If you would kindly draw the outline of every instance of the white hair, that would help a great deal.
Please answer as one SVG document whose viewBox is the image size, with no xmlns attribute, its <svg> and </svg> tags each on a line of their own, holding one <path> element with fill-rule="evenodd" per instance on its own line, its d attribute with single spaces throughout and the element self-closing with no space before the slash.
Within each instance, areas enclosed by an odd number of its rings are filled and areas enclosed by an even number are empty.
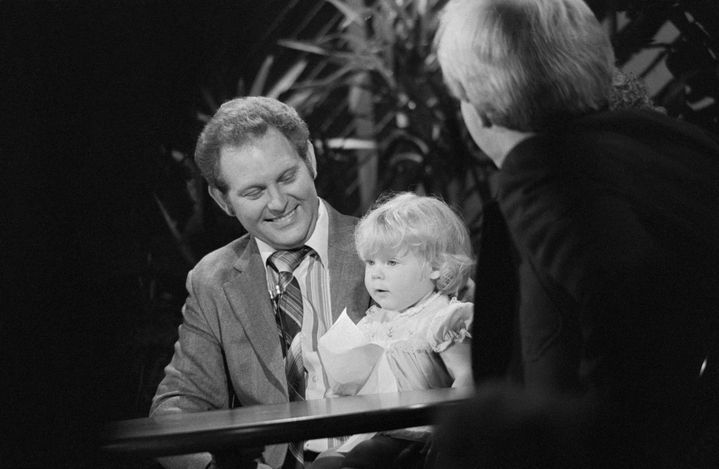
<svg viewBox="0 0 719 469">
<path fill-rule="evenodd" d="M 436 290 L 451 296 L 456 294 L 466 284 L 473 262 L 469 233 L 466 226 L 458 214 L 444 202 L 432 196 L 422 196 L 409 192 L 404 192 L 383 199 L 360 220 L 355 232 L 355 240 L 358 254 L 364 260 L 378 253 L 400 253 L 411 252 L 421 258 L 439 272 L 439 277 L 435 283 Z"/>
<path fill-rule="evenodd" d="M 437 55 L 446 83 L 455 96 L 472 104 L 479 114 L 494 124 L 520 131 L 536 131 L 549 126 L 556 120 L 607 107 L 614 68 L 614 54 L 608 36 L 584 0 L 450 0 L 443 11 L 435 41 Z"/>
</svg>

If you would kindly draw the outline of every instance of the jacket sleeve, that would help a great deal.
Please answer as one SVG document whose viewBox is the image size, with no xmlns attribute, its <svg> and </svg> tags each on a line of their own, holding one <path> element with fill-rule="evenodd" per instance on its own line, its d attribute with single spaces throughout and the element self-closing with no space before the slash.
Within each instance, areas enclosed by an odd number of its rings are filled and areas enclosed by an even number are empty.
<svg viewBox="0 0 719 469">
<path fill-rule="evenodd" d="M 169 364 L 165 369 L 165 377 L 161 382 L 152 403 L 150 415 L 156 416 L 182 412 L 195 412 L 228 407 L 228 385 L 222 349 L 215 330 L 216 319 L 208 321 L 208 315 L 217 319 L 217 311 L 213 311 L 214 301 L 201 301 L 204 287 L 195 277 L 195 271 L 190 271 L 186 284 L 189 295 L 183 308 L 183 321 L 179 328 L 179 336 L 174 348 L 174 354 Z"/>
<path fill-rule="evenodd" d="M 222 350 L 219 341 L 207 317 L 211 315 L 217 316 L 217 311 L 212 311 L 214 303 L 201 299 L 209 293 L 194 269 L 188 275 L 186 285 L 189 294 L 183 309 L 183 321 L 179 328 L 179 337 L 174 346 L 174 355 L 165 369 L 165 375 L 159 386 L 151 404 L 150 416 L 153 417 L 186 412 L 197 412 L 228 407 L 228 386 Z M 212 459 L 211 453 L 197 453 L 158 459 L 160 463 L 168 469 L 203 469 L 210 466 Z"/>
<path fill-rule="evenodd" d="M 583 362 L 579 370 L 590 381 L 640 395 L 647 389 L 629 389 L 628 382 L 649 388 L 664 385 L 650 373 L 672 359 L 668 350 L 689 350 L 689 345 L 677 337 L 691 337 L 692 331 L 678 331 L 694 322 L 679 318 L 691 313 L 680 301 L 686 297 L 684 279 L 676 253 L 662 242 L 661 231 L 670 228 L 668 223 L 658 227 L 656 221 L 663 211 L 646 193 L 643 186 L 647 167 L 632 166 L 638 158 L 614 156 L 612 160 L 589 145 L 553 146 L 540 147 L 502 168 L 501 203 L 511 233 L 523 259 L 520 269 L 522 294 L 520 314 L 523 323 L 523 347 L 531 338 L 538 339 L 532 346 L 541 354 L 548 343 L 540 339 L 562 340 L 564 346 L 573 347 L 572 355 L 559 353 L 558 358 L 581 357 Z"/>
<path fill-rule="evenodd" d="M 157 417 L 179 413 L 199 412 L 234 407 L 235 392 L 232 388 L 228 370 L 229 364 L 226 355 L 238 351 L 234 349 L 228 351 L 227 339 L 223 340 L 223 334 L 236 334 L 220 326 L 221 318 L 231 307 L 227 302 L 224 278 L 218 268 L 219 263 L 216 257 L 199 263 L 188 275 L 186 285 L 188 296 L 182 311 L 183 319 L 179 329 L 179 335 L 174 347 L 174 355 L 165 370 L 165 376 L 159 385 L 151 406 L 150 417 Z M 266 460 L 280 465 L 286 451 L 286 444 L 255 448 L 233 449 L 221 454 L 199 453 L 162 458 L 158 460 L 167 469 L 199 469 L 212 468 L 221 462 L 223 467 L 241 462 L 243 467 L 267 467 Z M 235 376 L 239 380 L 248 377 Z"/>
</svg>

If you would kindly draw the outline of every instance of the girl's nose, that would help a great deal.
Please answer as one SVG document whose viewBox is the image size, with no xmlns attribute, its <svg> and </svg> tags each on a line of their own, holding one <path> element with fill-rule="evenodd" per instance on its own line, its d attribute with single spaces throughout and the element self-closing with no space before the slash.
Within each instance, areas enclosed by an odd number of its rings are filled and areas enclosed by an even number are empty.
<svg viewBox="0 0 719 469">
<path fill-rule="evenodd" d="M 383 278 L 383 273 L 381 268 L 376 264 L 374 265 L 369 267 L 370 271 L 370 274 L 373 279 L 379 279 Z"/>
</svg>

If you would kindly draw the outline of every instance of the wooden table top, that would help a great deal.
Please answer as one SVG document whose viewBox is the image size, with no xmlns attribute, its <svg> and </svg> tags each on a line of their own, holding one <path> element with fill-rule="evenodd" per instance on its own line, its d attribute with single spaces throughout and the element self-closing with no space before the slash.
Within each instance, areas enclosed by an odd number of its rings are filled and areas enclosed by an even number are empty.
<svg viewBox="0 0 719 469">
<path fill-rule="evenodd" d="M 171 415 L 153 418 L 144 418 L 113 422 L 106 426 L 101 437 L 101 449 L 110 453 L 152 457 L 208 451 L 217 451 L 231 447 L 254 447 L 285 442 L 403 428 L 431 424 L 442 410 L 461 403 L 471 395 L 471 389 L 445 389 L 369 395 L 303 401 L 281 404 L 252 406 L 233 409 Z"/>
</svg>

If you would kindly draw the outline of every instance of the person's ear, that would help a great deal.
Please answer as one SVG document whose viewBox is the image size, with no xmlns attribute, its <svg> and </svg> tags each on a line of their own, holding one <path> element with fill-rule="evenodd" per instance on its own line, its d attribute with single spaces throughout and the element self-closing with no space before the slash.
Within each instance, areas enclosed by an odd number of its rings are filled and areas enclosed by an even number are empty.
<svg viewBox="0 0 719 469">
<path fill-rule="evenodd" d="M 483 126 L 483 127 L 488 128 L 492 127 L 492 123 L 486 113 L 481 111 L 477 111 L 477 113 Z"/>
<path fill-rule="evenodd" d="M 455 98 L 456 98 L 460 101 L 469 101 L 468 94 L 465 89 L 463 85 L 458 81 L 453 81 L 450 86 L 451 91 Z"/>
<path fill-rule="evenodd" d="M 224 194 L 221 190 L 216 187 L 212 186 L 208 186 L 208 191 L 211 197 L 226 214 L 230 216 L 234 216 L 235 215 L 231 207 L 226 200 Z"/>
<path fill-rule="evenodd" d="M 306 162 L 310 171 L 312 178 L 315 179 L 317 175 L 317 163 L 315 154 L 313 146 L 310 140 L 308 140 L 307 143 Z"/>
</svg>

